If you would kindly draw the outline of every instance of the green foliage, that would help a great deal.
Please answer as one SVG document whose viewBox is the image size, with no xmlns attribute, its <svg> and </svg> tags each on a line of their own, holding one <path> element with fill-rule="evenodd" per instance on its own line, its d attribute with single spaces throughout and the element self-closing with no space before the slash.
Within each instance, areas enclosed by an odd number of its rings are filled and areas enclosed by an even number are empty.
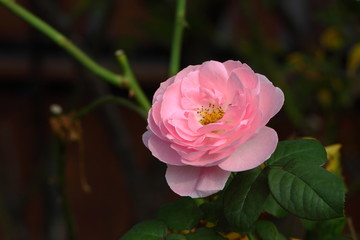
<svg viewBox="0 0 360 240">
<path fill-rule="evenodd" d="M 237 174 L 229 186 L 226 190 L 224 196 L 224 212 L 226 217 L 230 224 L 234 227 L 239 231 L 248 231 L 252 226 L 255 222 L 261 213 L 265 202 L 268 196 L 269 191 L 268 189 L 266 176 L 260 167 L 247 171 L 245 171 Z"/>
<path fill-rule="evenodd" d="M 282 168 L 274 168 L 269 171 L 269 185 L 273 196 L 280 205 L 291 213 L 299 217 L 314 220 L 324 220 L 343 216 L 344 195 L 345 195 L 343 183 L 340 178 L 320 167 L 311 167 L 309 164 L 297 159 L 290 162 Z"/>
<path fill-rule="evenodd" d="M 162 222 L 158 220 L 149 220 L 137 224 L 127 232 L 124 236 L 119 239 L 122 240 L 138 240 L 142 239 L 153 240 L 161 240 L 166 236 L 167 230 L 166 225 Z"/>
<path fill-rule="evenodd" d="M 203 203 L 200 207 L 204 214 L 203 219 L 208 221 L 211 222 L 215 223 L 219 221 L 219 216 L 221 216 L 223 209 L 223 198 L 222 196 L 213 201 Z"/>
<path fill-rule="evenodd" d="M 258 221 L 256 224 L 256 231 L 259 236 L 262 240 L 286 240 L 286 239 L 278 230 L 274 223 L 273 223 L 269 221 Z"/>
<path fill-rule="evenodd" d="M 158 219 L 162 220 L 170 229 L 177 230 L 188 230 L 192 228 L 199 222 L 202 217 L 202 212 L 195 203 L 193 199 L 187 197 L 178 200 L 178 201 L 161 206 L 158 212 Z"/>
<path fill-rule="evenodd" d="M 180 234 L 169 234 L 166 238 L 166 240 L 187 240 L 187 239 L 184 235 Z"/>
<path fill-rule="evenodd" d="M 266 201 L 265 202 L 264 207 L 264 211 L 265 211 L 270 214 L 276 217 L 282 217 L 286 216 L 288 212 L 277 203 L 274 199 L 272 195 L 269 195 Z"/>
<path fill-rule="evenodd" d="M 212 229 L 206 228 L 199 228 L 196 232 L 188 234 L 186 237 L 189 240 L 199 240 L 203 239 L 210 240 L 222 240 L 226 239 L 222 237 Z"/>
<path fill-rule="evenodd" d="M 275 152 L 263 166 L 237 173 L 228 183 L 224 190 L 211 197 L 195 201 L 189 197 L 183 198 L 175 202 L 166 204 L 159 209 L 157 219 L 134 226 L 122 239 L 155 239 L 178 240 L 199 240 L 203 239 L 216 240 L 224 239 L 220 233 L 247 234 L 250 239 L 275 240 L 282 240 L 286 239 L 278 230 L 275 224 L 269 221 L 258 220 L 262 214 L 270 214 L 275 217 L 280 218 L 290 213 L 302 219 L 306 233 L 305 240 L 325 239 L 329 240 L 346 239 L 340 236 L 343 230 L 346 219 L 343 217 L 345 189 L 342 179 L 321 167 L 326 161 L 326 153 L 323 146 L 316 140 L 301 140 L 292 140 L 280 142 Z M 317 220 L 312 221 L 305 219 Z"/>
<path fill-rule="evenodd" d="M 222 192 L 219 197 L 212 201 L 206 202 L 200 206 L 200 208 L 203 212 L 204 213 L 203 220 L 207 221 L 211 223 L 215 224 L 214 230 L 215 229 L 219 232 L 230 232 L 233 230 L 232 229 L 229 225 L 229 224 L 224 215 L 224 205 L 223 200 L 224 198 Z"/>
<path fill-rule="evenodd" d="M 320 166 L 326 163 L 327 158 L 326 152 L 324 148 L 320 142 L 314 140 L 306 139 L 299 139 L 297 140 L 288 140 L 279 142 L 279 143 L 275 151 L 269 159 L 265 163 L 266 165 L 271 166 L 285 166 L 289 162 L 295 159 L 301 160 L 301 161 L 310 165 Z"/>
<path fill-rule="evenodd" d="M 343 217 L 342 218 L 330 219 L 331 220 L 321 221 L 316 221 L 304 220 L 302 221 L 304 226 L 307 231 L 306 240 L 327 239 L 331 239 L 340 235 L 342 235 L 341 234 L 346 223 L 346 219 L 347 218 Z"/>
</svg>

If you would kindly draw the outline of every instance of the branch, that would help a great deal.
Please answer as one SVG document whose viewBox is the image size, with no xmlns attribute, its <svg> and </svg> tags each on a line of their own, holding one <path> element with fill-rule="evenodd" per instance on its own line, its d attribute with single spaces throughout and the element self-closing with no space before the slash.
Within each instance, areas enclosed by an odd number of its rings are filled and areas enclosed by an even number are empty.
<svg viewBox="0 0 360 240">
<path fill-rule="evenodd" d="M 120 65 L 121 65 L 123 72 L 124 70 L 125 77 L 127 81 L 127 82 L 124 83 L 129 87 L 130 91 L 130 96 L 134 95 L 135 98 L 142 108 L 147 112 L 148 112 L 151 106 L 151 104 L 139 85 L 132 71 L 126 55 L 125 55 L 124 51 L 120 50 L 119 50 L 115 52 L 116 56 Z"/>
<path fill-rule="evenodd" d="M 13 0 L 0 0 L 0 4 L 4 5 L 8 9 L 16 15 L 44 34 L 51 39 L 76 59 L 85 67 L 94 74 L 102 78 L 108 82 L 115 85 L 119 86 L 125 81 L 123 76 L 114 73 L 106 69 L 98 64 L 94 61 L 85 53 L 81 50 L 68 39 L 48 24 L 24 8 L 19 5 Z"/>
</svg>

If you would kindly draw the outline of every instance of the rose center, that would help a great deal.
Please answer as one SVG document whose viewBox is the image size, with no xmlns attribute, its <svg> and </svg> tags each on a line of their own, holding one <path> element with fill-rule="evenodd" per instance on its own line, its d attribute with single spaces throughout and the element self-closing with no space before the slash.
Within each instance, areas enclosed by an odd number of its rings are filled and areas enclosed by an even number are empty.
<svg viewBox="0 0 360 240">
<path fill-rule="evenodd" d="M 202 125 L 206 125 L 212 123 L 213 123 L 219 120 L 223 117 L 225 113 L 222 108 L 223 107 L 217 106 L 216 106 L 213 104 L 209 104 L 208 107 L 200 106 L 202 107 L 197 109 L 197 113 L 200 118 L 199 121 Z"/>
</svg>

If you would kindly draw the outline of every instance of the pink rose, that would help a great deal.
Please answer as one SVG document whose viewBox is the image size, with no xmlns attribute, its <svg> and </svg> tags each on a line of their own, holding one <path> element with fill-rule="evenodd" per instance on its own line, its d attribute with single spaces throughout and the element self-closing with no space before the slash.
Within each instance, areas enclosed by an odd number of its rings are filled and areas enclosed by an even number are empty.
<svg viewBox="0 0 360 240">
<path fill-rule="evenodd" d="M 284 100 L 283 92 L 272 84 L 265 76 L 256 73 L 247 65 L 237 61 L 227 61 L 223 63 L 215 61 L 209 61 L 199 65 L 187 67 L 161 84 L 159 89 L 154 94 L 152 107 L 149 112 L 148 121 L 148 130 L 143 135 L 143 141 L 155 157 L 167 164 L 166 180 L 173 191 L 182 196 L 205 197 L 222 190 L 231 172 L 243 171 L 257 167 L 270 157 L 277 145 L 278 140 L 277 133 L 271 128 L 265 126 L 268 122 L 282 107 Z"/>
</svg>

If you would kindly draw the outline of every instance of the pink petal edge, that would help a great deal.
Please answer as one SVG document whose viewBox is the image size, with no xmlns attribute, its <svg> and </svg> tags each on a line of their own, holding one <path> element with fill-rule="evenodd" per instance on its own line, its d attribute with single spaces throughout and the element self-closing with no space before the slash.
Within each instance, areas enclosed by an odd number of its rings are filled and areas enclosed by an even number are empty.
<svg viewBox="0 0 360 240">
<path fill-rule="evenodd" d="M 284 95 L 282 91 L 278 88 L 273 86 L 273 85 L 264 75 L 258 74 L 257 75 L 257 76 L 260 81 L 259 106 L 259 110 L 262 112 L 263 116 L 263 125 L 267 125 L 266 124 L 276 113 L 278 113 L 283 105 L 284 101 Z"/>
<path fill-rule="evenodd" d="M 142 138 L 145 145 L 151 152 L 153 156 L 157 158 L 161 161 L 168 164 L 177 165 L 179 166 L 184 165 L 181 161 L 181 157 L 180 156 L 175 150 L 170 147 L 170 142 L 163 141 L 150 131 L 148 131 L 143 134 Z"/>
<path fill-rule="evenodd" d="M 169 186 L 174 192 L 181 196 L 189 196 L 193 198 L 205 197 L 213 194 L 223 189 L 228 178 L 230 174 L 230 172 L 221 169 L 217 167 L 203 167 L 181 166 L 176 166 L 168 165 L 167 171 L 165 176 Z"/>
<path fill-rule="evenodd" d="M 265 126 L 252 138 L 238 147 L 231 156 L 218 165 L 222 169 L 228 171 L 235 171 L 233 172 L 249 170 L 258 166 L 267 160 L 275 150 L 278 142 L 278 137 L 276 131 L 271 128 Z"/>
</svg>

